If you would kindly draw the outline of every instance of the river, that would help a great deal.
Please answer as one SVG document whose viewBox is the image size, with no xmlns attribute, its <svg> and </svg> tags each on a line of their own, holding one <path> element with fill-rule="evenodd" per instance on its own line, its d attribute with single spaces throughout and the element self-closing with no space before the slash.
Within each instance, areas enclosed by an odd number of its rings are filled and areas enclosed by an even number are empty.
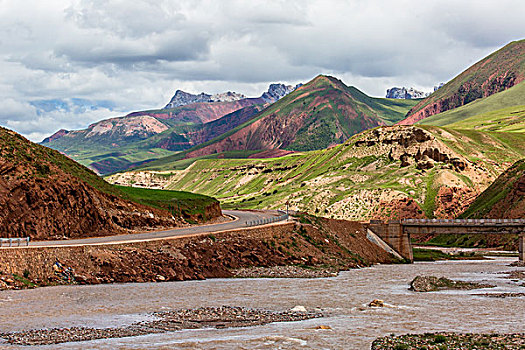
<svg viewBox="0 0 525 350">
<path fill-rule="evenodd" d="M 506 278 L 502 272 L 520 269 L 506 266 L 516 259 L 496 258 L 492 260 L 431 262 L 406 265 L 382 265 L 342 272 L 338 277 L 318 279 L 214 279 L 202 281 L 51 287 L 29 290 L 0 292 L 0 332 L 30 329 L 78 326 L 101 327 L 120 326 L 147 319 L 149 313 L 173 309 L 228 305 L 267 309 L 279 311 L 302 305 L 310 309 L 320 309 L 327 317 L 298 322 L 269 324 L 264 326 L 242 328 L 189 330 L 127 338 L 99 340 L 37 347 L 43 349 L 251 349 L 369 349 L 372 341 L 381 335 L 443 331 L 472 332 L 525 332 L 525 298 L 488 298 L 471 294 L 489 292 L 525 292 L 525 288 Z M 464 280 L 497 284 L 496 288 L 467 291 L 445 291 L 426 293 L 416 293 L 408 290 L 408 284 L 416 275 L 432 275 Z M 375 298 L 384 300 L 389 307 L 368 309 L 367 304 Z M 23 347 L 0 343 L 0 349 L 19 349 Z M 329 325 L 331 330 L 314 329 L 320 325 Z"/>
</svg>

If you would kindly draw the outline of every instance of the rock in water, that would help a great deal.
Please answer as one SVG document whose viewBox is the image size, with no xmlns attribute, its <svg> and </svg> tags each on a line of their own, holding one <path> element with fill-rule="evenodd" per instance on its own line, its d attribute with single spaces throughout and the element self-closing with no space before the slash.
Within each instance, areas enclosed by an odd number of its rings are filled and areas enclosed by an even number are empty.
<svg viewBox="0 0 525 350">
<path fill-rule="evenodd" d="M 307 312 L 307 310 L 304 306 L 300 305 L 298 305 L 291 309 L 292 312 Z"/>
<path fill-rule="evenodd" d="M 418 276 L 411 281 L 409 289 L 418 292 L 427 292 L 440 290 L 453 289 L 461 289 L 468 290 L 482 288 L 491 288 L 495 285 L 461 281 L 455 281 L 444 277 L 438 278 L 434 276 Z"/>
<path fill-rule="evenodd" d="M 374 299 L 374 300 L 370 302 L 368 306 L 371 307 L 384 307 L 384 301 L 379 299 Z"/>
<path fill-rule="evenodd" d="M 316 327 L 314 328 L 316 329 L 329 330 L 333 329 L 330 326 L 326 325 L 320 325 Z"/>
</svg>

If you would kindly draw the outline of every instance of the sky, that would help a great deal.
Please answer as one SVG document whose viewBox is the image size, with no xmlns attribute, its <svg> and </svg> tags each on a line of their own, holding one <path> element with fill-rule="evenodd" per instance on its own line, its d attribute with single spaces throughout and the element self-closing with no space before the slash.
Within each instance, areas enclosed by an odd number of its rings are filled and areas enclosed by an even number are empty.
<svg viewBox="0 0 525 350">
<path fill-rule="evenodd" d="M 384 97 L 386 89 L 395 86 L 406 86 L 428 91 L 441 82 L 446 82 L 477 61 L 511 41 L 525 38 L 525 2 L 521 0 L 473 1 L 427 0 L 423 1 L 327 0 L 246 1 L 224 0 L 203 1 L 125 0 L 0 0 L 0 93 L 3 103 L 0 113 L 0 125 L 14 130 L 34 141 L 39 141 L 60 129 L 83 129 L 93 122 L 139 110 L 159 108 L 165 105 L 178 88 L 191 93 L 233 91 L 257 97 L 273 82 L 294 84 L 307 82 L 319 74 L 331 74 L 373 96 Z"/>
</svg>

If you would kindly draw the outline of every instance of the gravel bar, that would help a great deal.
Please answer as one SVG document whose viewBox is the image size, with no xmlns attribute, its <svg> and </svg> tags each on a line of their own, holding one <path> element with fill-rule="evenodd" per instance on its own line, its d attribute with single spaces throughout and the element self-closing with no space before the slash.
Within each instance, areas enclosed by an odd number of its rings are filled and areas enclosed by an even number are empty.
<svg viewBox="0 0 525 350">
<path fill-rule="evenodd" d="M 314 312 L 300 312 L 291 310 L 278 312 L 256 309 L 251 309 L 240 307 L 223 306 L 221 307 L 206 307 L 195 309 L 186 309 L 163 312 L 157 312 L 152 314 L 156 319 L 152 321 L 145 321 L 134 323 L 128 326 L 112 328 L 99 328 L 78 327 L 45 329 L 6 333 L 0 333 L 0 338 L 6 339 L 7 343 L 19 345 L 48 345 L 69 342 L 88 341 L 98 339 L 129 337 L 189 329 L 242 327 L 262 325 L 274 322 L 290 322 L 322 317 L 322 313 Z"/>
<path fill-rule="evenodd" d="M 337 270 L 323 268 L 319 269 L 315 268 L 305 268 L 297 266 L 275 266 L 273 267 L 256 267 L 242 268 L 234 270 L 232 272 L 236 278 L 321 278 L 334 277 L 338 275 Z"/>
<path fill-rule="evenodd" d="M 376 339 L 373 343 L 371 349 L 374 350 L 408 350 L 417 349 L 438 350 L 442 349 L 453 350 L 494 349 L 516 350 L 525 348 L 525 334 L 521 333 L 509 334 L 481 334 L 439 333 L 426 333 L 424 334 L 410 334 L 398 336 L 393 335 Z"/>
</svg>

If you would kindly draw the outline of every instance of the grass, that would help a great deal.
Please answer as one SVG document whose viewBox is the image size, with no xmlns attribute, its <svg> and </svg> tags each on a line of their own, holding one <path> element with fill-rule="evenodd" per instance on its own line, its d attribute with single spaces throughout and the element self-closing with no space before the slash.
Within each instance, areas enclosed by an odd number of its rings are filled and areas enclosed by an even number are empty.
<svg viewBox="0 0 525 350">
<path fill-rule="evenodd" d="M 488 186 L 489 182 L 474 184 L 470 178 L 455 170 L 446 168 L 444 163 L 437 162 L 431 171 L 420 171 L 413 165 L 401 168 L 400 163 L 389 158 L 385 150 L 377 146 L 357 147 L 355 143 L 375 131 L 371 130 L 354 137 L 342 144 L 329 149 L 292 154 L 279 158 L 257 159 L 198 159 L 191 167 L 180 170 L 174 170 L 168 188 L 205 194 L 218 198 L 224 208 L 243 208 L 248 209 L 263 208 L 282 209 L 289 200 L 291 207 L 317 215 L 356 220 L 369 218 L 372 210 L 379 202 L 379 198 L 394 191 L 413 198 L 421 207 L 428 217 L 432 217 L 435 207 L 435 197 L 441 185 L 437 174 L 447 173 L 458 179 L 460 186 Z M 510 137 L 505 133 L 490 133 L 447 129 L 431 126 L 422 127 L 453 150 L 470 159 L 476 158 L 476 172 L 499 174 L 506 165 L 504 162 L 514 162 L 524 156 L 525 135 L 516 133 Z M 174 165 L 166 164 L 164 169 Z"/>
<path fill-rule="evenodd" d="M 447 260 L 470 259 L 479 259 L 474 252 L 465 253 L 461 252 L 461 253 L 457 255 L 453 255 L 442 252 L 437 250 L 431 249 L 418 248 L 414 248 L 413 253 L 414 261 L 430 261 Z"/>
<path fill-rule="evenodd" d="M 472 129 L 484 131 L 514 132 L 518 132 L 522 133 L 525 132 L 525 105 L 519 105 L 478 115 L 448 125 L 448 127 L 456 129 Z"/>
<path fill-rule="evenodd" d="M 490 234 L 439 234 L 424 242 L 418 242 L 418 244 L 422 244 L 430 246 L 460 248 L 494 248 L 496 244 L 498 248 L 505 250 L 513 250 L 518 244 L 519 234 L 501 233 L 491 238 Z"/>
<path fill-rule="evenodd" d="M 525 81 L 512 88 L 472 102 L 463 106 L 423 119 L 418 124 L 441 126 L 447 126 L 451 128 L 468 129 L 476 129 L 490 131 L 502 131 L 523 132 L 524 120 L 524 111 L 525 109 L 523 96 L 525 96 Z"/>
<path fill-rule="evenodd" d="M 120 186 L 116 187 L 130 200 L 156 208 L 168 210 L 175 216 L 181 215 L 186 216 L 205 215 L 205 209 L 209 206 L 219 201 L 211 197 L 203 195 L 180 191 L 148 189 L 132 187 Z"/>
<path fill-rule="evenodd" d="M 502 203 L 515 184 L 521 177 L 525 176 L 525 160 L 521 160 L 517 162 L 490 185 L 485 191 L 481 193 L 465 212 L 461 214 L 461 218 L 482 218 L 495 206 Z M 514 203 L 506 203 L 509 205 L 513 205 L 517 206 L 520 202 L 524 202 L 518 198 Z"/>
</svg>

